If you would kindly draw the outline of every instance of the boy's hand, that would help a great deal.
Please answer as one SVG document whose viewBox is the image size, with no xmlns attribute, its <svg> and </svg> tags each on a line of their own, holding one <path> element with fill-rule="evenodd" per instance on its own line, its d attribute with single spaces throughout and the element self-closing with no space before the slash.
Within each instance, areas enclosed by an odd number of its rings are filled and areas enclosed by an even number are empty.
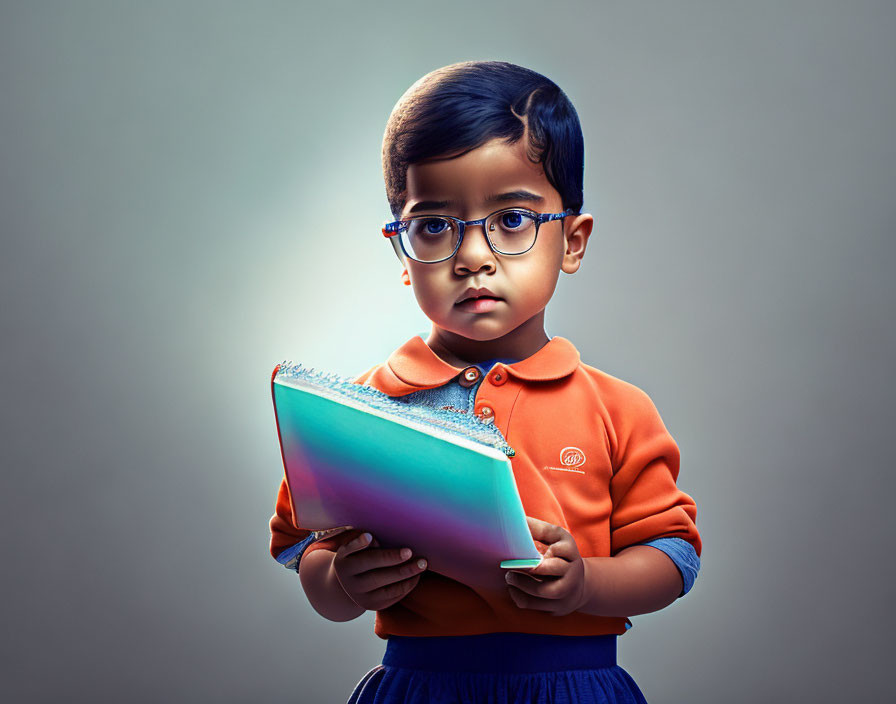
<svg viewBox="0 0 896 704">
<path fill-rule="evenodd" d="M 339 548 L 336 553 L 333 564 L 338 579 L 344 590 L 357 605 L 368 610 L 382 610 L 400 601 L 416 586 L 426 566 L 426 561 L 418 557 L 412 559 L 412 551 L 408 548 L 378 549 L 378 542 L 368 533 L 364 533 Z"/>
<path fill-rule="evenodd" d="M 579 609 L 586 601 L 585 565 L 572 535 L 561 527 L 527 516 L 527 521 L 534 539 L 548 546 L 543 555 L 543 561 L 538 567 L 524 571 L 508 571 L 506 577 L 511 598 L 518 607 L 546 611 L 558 616 L 566 615 Z"/>
</svg>

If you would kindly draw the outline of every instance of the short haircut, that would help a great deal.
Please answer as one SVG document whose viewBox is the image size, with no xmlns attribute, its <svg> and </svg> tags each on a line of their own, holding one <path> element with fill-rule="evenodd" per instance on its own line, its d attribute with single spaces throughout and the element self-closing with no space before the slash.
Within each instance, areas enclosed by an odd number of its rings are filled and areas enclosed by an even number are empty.
<svg viewBox="0 0 896 704">
<path fill-rule="evenodd" d="M 575 108 L 561 89 L 549 79 L 529 69 L 511 63 L 495 61 L 470 61 L 450 65 L 431 72 L 414 83 L 397 102 L 388 120 L 383 141 L 383 167 L 387 198 L 394 217 L 398 220 L 406 203 L 407 171 L 411 164 L 433 158 L 462 155 L 495 138 L 502 138 L 511 144 L 528 135 L 527 153 L 533 162 L 542 164 L 548 181 L 560 194 L 563 206 L 578 214 L 583 204 L 584 142 L 580 124 Z"/>
</svg>

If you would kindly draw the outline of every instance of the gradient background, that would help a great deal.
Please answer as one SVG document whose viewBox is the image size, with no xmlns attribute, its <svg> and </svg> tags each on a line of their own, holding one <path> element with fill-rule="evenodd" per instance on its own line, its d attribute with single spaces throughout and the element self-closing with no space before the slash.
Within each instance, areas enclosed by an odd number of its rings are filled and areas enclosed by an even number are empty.
<svg viewBox="0 0 896 704">
<path fill-rule="evenodd" d="M 896 5 L 891 2 L 454 2 L 446 3 L 153 2 L 3 2 L 0 18 L 0 291 L 2 315 L 3 627 L 0 681 L 5 701 L 342 702 L 385 647 L 372 633 L 373 613 L 343 625 L 325 621 L 310 608 L 297 579 L 268 555 L 268 523 L 282 471 L 268 384 L 272 367 L 286 357 L 350 376 L 364 370 L 428 326 L 378 229 L 388 213 L 381 176 L 381 137 L 390 108 L 413 81 L 434 68 L 466 59 L 505 59 L 541 71 L 562 86 L 580 112 L 586 143 L 585 207 L 597 220 L 582 269 L 562 279 L 548 311 L 548 334 L 571 338 L 587 362 L 648 391 L 682 450 L 681 487 L 695 498 L 704 546 L 702 569 L 692 593 L 661 612 L 639 616 L 619 642 L 620 660 L 652 702 L 880 701 L 892 694 L 893 564 L 894 231 L 896 227 Z"/>
</svg>

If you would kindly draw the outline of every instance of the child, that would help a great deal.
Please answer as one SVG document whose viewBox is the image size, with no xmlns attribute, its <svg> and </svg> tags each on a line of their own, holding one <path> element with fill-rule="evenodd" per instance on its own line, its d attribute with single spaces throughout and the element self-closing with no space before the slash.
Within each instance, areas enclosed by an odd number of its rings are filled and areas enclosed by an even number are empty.
<svg viewBox="0 0 896 704">
<path fill-rule="evenodd" d="M 324 536 L 293 526 L 288 491 L 282 481 L 271 527 L 271 555 L 297 572 L 309 601 L 320 614 L 333 621 L 351 620 L 368 610 L 376 610 L 375 633 L 388 641 L 384 660 L 360 681 L 349 702 L 645 702 L 630 675 L 616 664 L 616 638 L 632 625 L 627 616 L 659 610 L 689 591 L 698 570 L 701 547 L 694 500 L 676 487 L 680 453 L 646 392 L 582 362 L 571 341 L 544 333 L 544 313 L 560 274 L 578 271 L 593 224 L 592 215 L 582 213 L 583 139 L 576 111 L 555 83 L 530 70 L 505 62 L 465 62 L 436 70 L 416 82 L 397 103 L 388 121 L 382 150 L 387 194 L 395 220 L 382 229 L 405 267 L 402 278 L 433 325 L 427 339 L 417 335 L 357 379 L 407 403 L 464 409 L 496 424 L 516 452 L 511 463 L 531 532 L 545 558 L 534 570 L 507 572 L 505 589 L 475 589 L 426 569 L 425 555 L 379 547 L 375 537 L 357 530 Z M 585 301 L 580 308 L 585 324 L 592 324 Z"/>
</svg>

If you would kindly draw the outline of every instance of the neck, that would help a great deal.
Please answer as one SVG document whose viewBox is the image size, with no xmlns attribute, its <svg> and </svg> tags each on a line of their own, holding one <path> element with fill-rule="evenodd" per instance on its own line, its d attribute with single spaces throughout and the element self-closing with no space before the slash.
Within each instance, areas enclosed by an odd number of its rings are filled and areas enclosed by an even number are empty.
<svg viewBox="0 0 896 704">
<path fill-rule="evenodd" d="M 435 354 L 452 366 L 461 367 L 497 358 L 505 358 L 522 360 L 531 356 L 541 349 L 550 340 L 544 329 L 544 309 L 538 314 L 510 332 L 500 337 L 487 340 L 469 339 L 434 325 L 426 342 Z"/>
</svg>

